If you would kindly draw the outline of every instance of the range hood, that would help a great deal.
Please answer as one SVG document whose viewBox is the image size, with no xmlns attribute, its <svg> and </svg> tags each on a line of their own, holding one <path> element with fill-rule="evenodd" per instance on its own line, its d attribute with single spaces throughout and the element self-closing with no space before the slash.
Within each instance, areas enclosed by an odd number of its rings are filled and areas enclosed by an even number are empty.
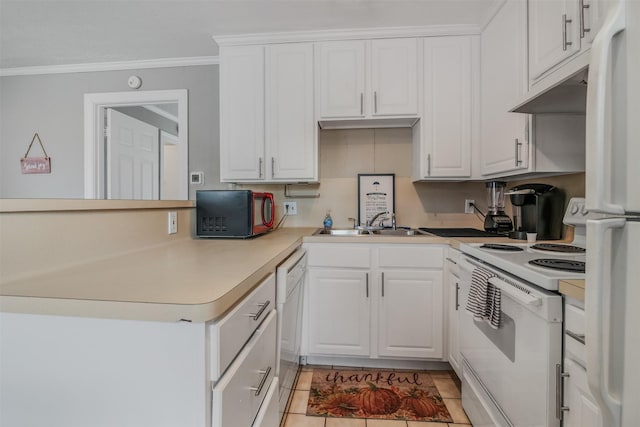
<svg viewBox="0 0 640 427">
<path fill-rule="evenodd" d="M 579 69 L 562 69 L 558 71 L 564 71 L 564 75 L 550 75 L 544 78 L 531 89 L 517 105 L 509 111 L 513 112 L 537 114 L 558 113 L 570 113 L 585 114 L 586 110 L 588 71 L 587 64 L 573 64 L 579 65 Z"/>
<path fill-rule="evenodd" d="M 387 118 L 365 119 L 353 119 L 343 120 L 339 119 L 331 120 L 321 120 L 318 122 L 320 129 L 351 129 L 374 128 L 409 128 L 414 126 L 419 121 L 419 117 Z"/>
</svg>

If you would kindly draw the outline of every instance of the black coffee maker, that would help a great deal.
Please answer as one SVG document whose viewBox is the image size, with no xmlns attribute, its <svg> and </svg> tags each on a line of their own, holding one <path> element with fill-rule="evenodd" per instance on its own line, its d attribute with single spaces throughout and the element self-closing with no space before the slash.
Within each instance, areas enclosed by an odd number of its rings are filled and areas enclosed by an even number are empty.
<svg viewBox="0 0 640 427">
<path fill-rule="evenodd" d="M 537 240 L 556 240 L 562 238 L 562 223 L 565 197 L 563 191 L 554 186 L 545 184 L 524 184 L 512 188 L 506 192 L 510 199 L 513 209 L 513 230 L 508 234 L 511 239 L 527 240 L 526 233 L 537 233 Z"/>
</svg>

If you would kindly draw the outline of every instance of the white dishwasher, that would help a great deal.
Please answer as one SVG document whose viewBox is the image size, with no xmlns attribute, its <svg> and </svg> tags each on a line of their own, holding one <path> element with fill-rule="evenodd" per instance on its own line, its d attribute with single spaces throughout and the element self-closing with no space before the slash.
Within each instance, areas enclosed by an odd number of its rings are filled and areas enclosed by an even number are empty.
<svg viewBox="0 0 640 427">
<path fill-rule="evenodd" d="M 276 295 L 278 319 L 276 375 L 279 379 L 279 413 L 281 419 L 293 387 L 299 365 L 302 325 L 302 316 L 303 286 L 307 263 L 306 250 L 299 249 L 277 268 L 276 279 Z"/>
</svg>

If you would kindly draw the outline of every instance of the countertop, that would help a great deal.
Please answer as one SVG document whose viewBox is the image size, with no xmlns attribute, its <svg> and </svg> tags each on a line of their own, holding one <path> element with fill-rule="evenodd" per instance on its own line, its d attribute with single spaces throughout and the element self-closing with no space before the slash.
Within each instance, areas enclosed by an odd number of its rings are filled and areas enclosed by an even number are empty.
<svg viewBox="0 0 640 427">
<path fill-rule="evenodd" d="M 183 239 L 176 242 L 49 273 L 2 284 L 0 292 L 0 310 L 10 312 L 159 321 L 185 321 L 202 322 L 212 320 L 220 317 L 292 253 L 302 242 L 302 237 L 315 231 L 309 228 L 285 228 L 253 239 Z"/>
<path fill-rule="evenodd" d="M 460 243 L 489 241 L 494 242 L 514 242 L 507 238 L 447 238 L 425 235 L 409 236 L 340 236 L 312 235 L 316 228 L 284 228 L 259 237 L 245 240 L 229 239 L 187 239 L 81 265 L 2 284 L 0 291 L 0 310 L 10 312 L 156 321 L 180 321 L 205 322 L 219 318 L 256 286 L 297 248 L 303 243 L 372 243 L 441 244 L 459 248 Z"/>
</svg>

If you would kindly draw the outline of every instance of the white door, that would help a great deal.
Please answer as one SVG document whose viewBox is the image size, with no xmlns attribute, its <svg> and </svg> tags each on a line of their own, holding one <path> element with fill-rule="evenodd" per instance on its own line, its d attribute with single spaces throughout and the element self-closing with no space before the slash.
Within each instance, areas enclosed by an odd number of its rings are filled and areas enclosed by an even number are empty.
<svg viewBox="0 0 640 427">
<path fill-rule="evenodd" d="M 363 117 L 365 113 L 365 65 L 365 57 L 366 41 L 352 41 L 326 42 L 317 44 L 317 56 L 319 63 L 319 83 L 318 90 L 320 117 L 325 118 Z"/>
<path fill-rule="evenodd" d="M 293 43 L 267 46 L 266 63 L 266 148 L 268 163 L 266 175 L 269 180 L 312 180 L 317 179 L 315 168 L 316 151 L 314 114 L 313 87 L 313 45 L 309 43 Z"/>
<path fill-rule="evenodd" d="M 369 356 L 370 350 L 370 296 L 369 276 L 368 272 L 350 270 L 309 268 L 308 307 L 308 349 L 310 354 Z"/>
<path fill-rule="evenodd" d="M 529 0 L 529 47 L 530 77 L 533 82 L 546 72 L 567 58 L 580 51 L 581 44 L 580 39 L 580 27 L 578 5 L 578 0 Z"/>
<path fill-rule="evenodd" d="M 107 134 L 107 199 L 131 199 L 158 200 L 160 193 L 160 172 L 159 129 L 148 124 L 112 109 L 108 107 L 107 112 L 108 129 Z"/>
<path fill-rule="evenodd" d="M 380 282 L 378 300 L 378 352 L 380 356 L 420 358 L 441 358 L 443 354 L 443 312 L 442 271 L 392 271 L 388 270 L 380 273 L 379 278 Z"/>
<path fill-rule="evenodd" d="M 418 41 L 414 38 L 402 38 L 400 39 L 388 39 L 372 40 L 371 45 L 371 88 L 372 94 L 369 98 L 370 111 L 373 116 L 407 115 L 412 116 L 418 114 L 418 65 L 417 61 L 418 47 Z"/>
<path fill-rule="evenodd" d="M 246 180 L 261 180 L 265 178 L 264 135 L 264 46 L 259 46 L 221 47 L 220 58 L 220 97 L 221 101 L 220 116 L 221 137 L 220 146 L 220 159 L 221 181 Z"/>
<path fill-rule="evenodd" d="M 528 169 L 528 131 L 529 116 L 525 114 L 507 112 L 528 89 L 527 50 L 527 3 L 520 0 L 508 0 L 481 34 L 481 151 L 481 175 L 491 175 L 511 171 Z"/>
<path fill-rule="evenodd" d="M 423 178 L 436 177 L 469 177 L 471 173 L 471 127 L 472 93 L 471 37 L 453 36 L 451 37 L 429 37 L 424 40 L 424 109 L 421 127 L 423 136 L 424 154 L 422 161 Z"/>
</svg>

